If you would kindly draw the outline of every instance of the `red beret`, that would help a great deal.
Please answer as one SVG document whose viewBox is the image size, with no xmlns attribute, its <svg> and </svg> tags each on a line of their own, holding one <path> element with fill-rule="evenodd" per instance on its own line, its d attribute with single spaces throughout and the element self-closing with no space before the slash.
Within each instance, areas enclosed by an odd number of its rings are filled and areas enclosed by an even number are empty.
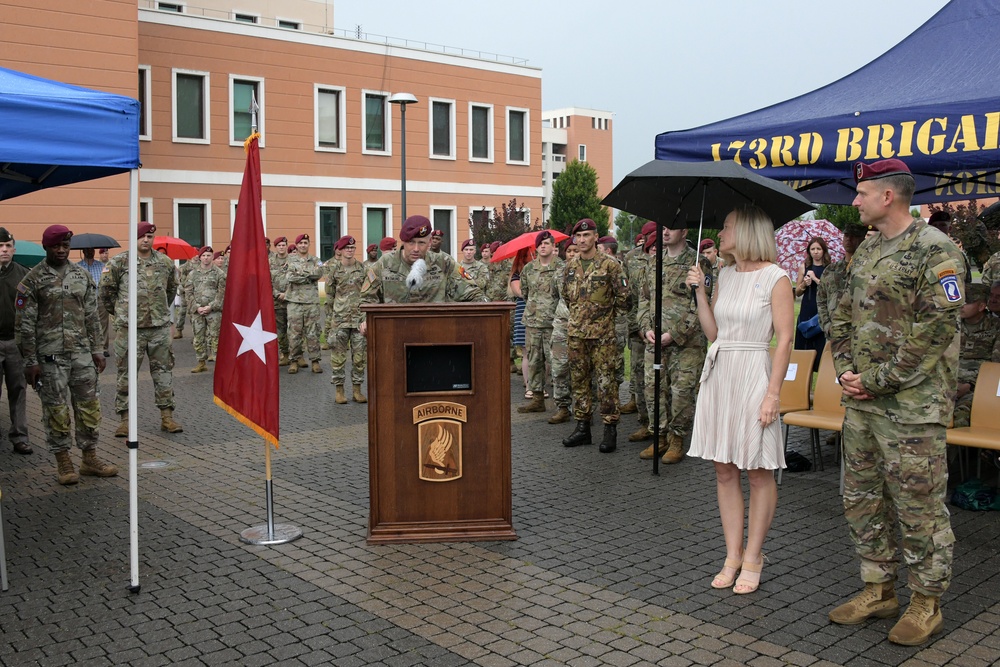
<svg viewBox="0 0 1000 667">
<path fill-rule="evenodd" d="M 470 246 L 474 248 L 476 247 L 475 242 L 473 239 L 468 239 L 462 243 L 460 250 L 464 250 L 466 247 L 470 247 Z"/>
<path fill-rule="evenodd" d="M 496 251 L 502 244 L 500 241 L 495 241 L 490 244 L 490 249 L 491 253 L 495 253 Z"/>
<path fill-rule="evenodd" d="M 424 238 L 430 236 L 432 228 L 430 222 L 426 217 L 419 215 L 412 215 L 405 220 L 399 233 L 399 239 L 404 242 L 408 242 L 415 238 Z"/>
<path fill-rule="evenodd" d="M 214 251 L 212 247 L 210 246 L 202 246 L 198 251 L 198 255 L 199 257 L 206 252 L 213 253 L 213 257 L 214 255 Z"/>
<path fill-rule="evenodd" d="M 42 246 L 45 247 L 53 246 L 57 244 L 70 239 L 73 233 L 64 225 L 51 225 L 44 230 L 42 237 Z"/>
<path fill-rule="evenodd" d="M 535 242 L 535 246 L 536 250 L 545 240 L 550 240 L 554 243 L 554 237 L 550 230 L 544 230 L 536 235 Z"/>
<path fill-rule="evenodd" d="M 378 249 L 378 245 L 373 243 L 374 244 L 369 244 L 366 249 L 366 253 L 369 253 Z"/>
<path fill-rule="evenodd" d="M 355 245 L 355 240 L 353 236 L 345 235 L 339 239 L 336 243 L 334 247 L 335 250 L 341 250 L 345 248 L 350 245 Z"/>
<path fill-rule="evenodd" d="M 215 252 L 213 256 L 213 260 L 216 259 L 223 257 L 223 253 L 221 252 Z"/>
<path fill-rule="evenodd" d="M 878 179 L 901 174 L 912 175 L 906 164 L 898 159 L 893 158 L 866 164 L 859 162 L 855 163 L 854 168 L 854 177 L 857 184 L 863 181 Z"/>
<path fill-rule="evenodd" d="M 391 237 L 385 237 L 379 242 L 379 247 L 383 252 L 387 252 L 392 250 L 396 247 L 397 243 L 395 239 Z"/>
<path fill-rule="evenodd" d="M 648 252 L 650 248 L 652 248 L 656 241 L 657 235 L 655 234 L 651 234 L 647 236 L 646 235 L 643 247 L 644 252 Z"/>
<path fill-rule="evenodd" d="M 598 239 L 597 243 L 601 245 L 608 245 L 617 243 L 617 238 L 610 236 L 603 236 Z"/>
<path fill-rule="evenodd" d="M 310 240 L 310 238 L 308 234 L 301 234 L 296 237 L 295 243 L 296 245 L 300 242 L 304 240 Z"/>
<path fill-rule="evenodd" d="M 489 243 L 485 243 L 481 246 L 480 251 L 483 251 L 491 249 L 492 244 Z"/>
<path fill-rule="evenodd" d="M 288 240 L 287 237 L 283 236 L 279 236 L 274 240 L 274 244 L 276 245 L 283 242 L 287 244 Z"/>
<path fill-rule="evenodd" d="M 442 230 L 436 229 L 431 232 L 431 236 L 434 237 L 443 237 L 444 233 Z"/>
<path fill-rule="evenodd" d="M 596 231 L 597 227 L 596 223 L 591 219 L 585 218 L 578 221 L 574 226 L 571 233 L 575 234 L 582 231 Z"/>
<path fill-rule="evenodd" d="M 644 239 L 644 235 L 640 233 L 641 234 L 637 234 L 634 240 L 634 242 L 636 245 L 640 244 L 643 240 Z"/>
<path fill-rule="evenodd" d="M 657 226 L 655 221 L 647 221 L 641 229 L 641 233 L 644 237 L 655 231 Z"/>
<path fill-rule="evenodd" d="M 141 221 L 138 225 L 137 234 L 137 238 L 140 238 L 144 236 L 149 233 L 155 233 L 156 229 L 155 225 L 151 223 L 145 221 Z"/>
<path fill-rule="evenodd" d="M 705 249 L 715 247 L 715 243 L 711 238 L 707 238 L 702 240 L 699 247 L 699 251 L 704 251 Z"/>
<path fill-rule="evenodd" d="M 225 255 L 225 253 L 229 253 L 231 250 L 231 244 L 229 245 L 227 245 L 223 252 Z"/>
</svg>

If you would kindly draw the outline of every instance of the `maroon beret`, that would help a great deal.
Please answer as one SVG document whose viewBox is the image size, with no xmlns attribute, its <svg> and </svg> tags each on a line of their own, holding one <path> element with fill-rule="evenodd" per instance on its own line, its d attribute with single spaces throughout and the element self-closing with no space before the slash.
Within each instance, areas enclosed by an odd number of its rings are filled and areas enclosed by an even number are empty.
<svg viewBox="0 0 1000 667">
<path fill-rule="evenodd" d="M 464 250 L 466 247 L 470 247 L 470 246 L 474 248 L 476 247 L 475 242 L 473 239 L 468 239 L 462 243 L 460 250 Z"/>
<path fill-rule="evenodd" d="M 644 237 L 652 233 L 656 230 L 656 221 L 647 221 L 641 229 L 641 233 Z"/>
<path fill-rule="evenodd" d="M 378 245 L 373 243 L 368 245 L 366 249 L 366 253 L 369 253 L 378 249 Z"/>
<path fill-rule="evenodd" d="M 383 252 L 387 252 L 392 250 L 396 247 L 397 243 L 395 239 L 391 237 L 385 237 L 379 242 L 379 247 Z"/>
<path fill-rule="evenodd" d="M 637 234 L 634 240 L 634 244 L 639 245 L 644 239 L 644 235 L 640 233 L 641 234 Z"/>
<path fill-rule="evenodd" d="M 603 236 L 598 239 L 597 243 L 600 245 L 608 245 L 617 243 L 617 238 L 610 236 Z"/>
<path fill-rule="evenodd" d="M 431 223 L 426 217 L 419 215 L 412 215 L 405 220 L 399 233 L 399 239 L 404 242 L 408 242 L 416 238 L 423 238 L 428 237 L 431 233 Z"/>
<path fill-rule="evenodd" d="M 651 234 L 646 236 L 643 247 L 644 252 L 648 252 L 650 248 L 652 248 L 655 244 L 657 236 L 655 234 Z"/>
<path fill-rule="evenodd" d="M 274 240 L 274 244 L 276 245 L 283 242 L 287 244 L 288 240 L 287 237 L 283 236 L 279 236 Z"/>
<path fill-rule="evenodd" d="M 699 251 L 702 252 L 708 248 L 715 247 L 715 243 L 713 239 L 707 238 L 702 240 L 699 247 Z"/>
<path fill-rule="evenodd" d="M 491 253 L 495 253 L 496 251 L 502 244 L 500 241 L 495 241 L 490 244 L 490 249 Z"/>
<path fill-rule="evenodd" d="M 442 230 L 436 229 L 431 232 L 431 236 L 434 237 L 442 237 L 444 236 L 444 232 Z"/>
<path fill-rule="evenodd" d="M 218 259 L 224 256 L 222 252 L 215 252 L 213 256 L 213 260 L 216 259 Z"/>
<path fill-rule="evenodd" d="M 230 252 L 232 247 L 231 244 L 229 245 L 227 245 L 223 252 L 225 254 Z"/>
<path fill-rule="evenodd" d="M 304 240 L 310 240 L 310 236 L 307 234 L 301 234 L 296 237 L 295 242 L 296 245 L 300 242 Z"/>
<path fill-rule="evenodd" d="M 492 244 L 488 243 L 485 243 L 481 246 L 480 251 L 490 250 Z"/>
<path fill-rule="evenodd" d="M 145 221 L 141 221 L 138 225 L 137 234 L 137 238 L 140 238 L 150 233 L 155 233 L 156 229 L 155 225 L 151 223 Z"/>
<path fill-rule="evenodd" d="M 42 237 L 42 247 L 49 247 L 70 239 L 73 233 L 64 225 L 51 225 L 44 230 Z"/>
<path fill-rule="evenodd" d="M 199 257 L 206 252 L 213 253 L 213 257 L 214 255 L 214 251 L 212 247 L 210 246 L 202 246 L 198 251 L 198 255 Z"/>
<path fill-rule="evenodd" d="M 544 230 L 537 234 L 535 240 L 535 246 L 536 250 L 545 240 L 550 240 L 554 243 L 554 237 L 550 230 Z"/>
<path fill-rule="evenodd" d="M 597 231 L 597 224 L 591 219 L 585 218 L 578 221 L 574 226 L 572 230 L 573 234 L 583 231 Z"/>
<path fill-rule="evenodd" d="M 893 158 L 882 160 L 867 164 L 860 162 L 855 163 L 854 168 L 854 177 L 857 184 L 863 181 L 878 179 L 901 174 L 912 175 L 906 164 L 898 159 Z"/>
<path fill-rule="evenodd" d="M 338 240 L 334 246 L 334 250 L 342 250 L 350 245 L 355 245 L 355 240 L 353 236 L 345 235 Z"/>
</svg>

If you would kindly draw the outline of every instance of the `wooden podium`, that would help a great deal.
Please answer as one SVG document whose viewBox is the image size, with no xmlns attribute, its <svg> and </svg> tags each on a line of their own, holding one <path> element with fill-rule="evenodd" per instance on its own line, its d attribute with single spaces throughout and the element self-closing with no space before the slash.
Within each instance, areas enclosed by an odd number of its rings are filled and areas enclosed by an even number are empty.
<svg viewBox="0 0 1000 667">
<path fill-rule="evenodd" d="M 370 508 L 368 543 L 387 543 L 504 540 L 517 539 L 512 524 L 510 428 L 509 325 L 513 303 L 376 304 L 361 306 L 367 314 Z"/>
</svg>

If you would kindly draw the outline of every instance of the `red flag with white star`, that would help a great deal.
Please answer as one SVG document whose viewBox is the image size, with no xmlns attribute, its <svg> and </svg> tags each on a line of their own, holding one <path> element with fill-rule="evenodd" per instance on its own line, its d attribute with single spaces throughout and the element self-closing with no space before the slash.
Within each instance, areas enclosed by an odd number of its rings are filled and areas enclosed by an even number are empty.
<svg viewBox="0 0 1000 667">
<path fill-rule="evenodd" d="M 275 446 L 279 447 L 279 395 L 278 350 L 275 314 L 261 208 L 262 203 L 258 135 L 254 134 L 247 141 L 247 160 L 235 219 L 220 332 L 214 381 L 214 399 L 217 404 Z"/>
</svg>

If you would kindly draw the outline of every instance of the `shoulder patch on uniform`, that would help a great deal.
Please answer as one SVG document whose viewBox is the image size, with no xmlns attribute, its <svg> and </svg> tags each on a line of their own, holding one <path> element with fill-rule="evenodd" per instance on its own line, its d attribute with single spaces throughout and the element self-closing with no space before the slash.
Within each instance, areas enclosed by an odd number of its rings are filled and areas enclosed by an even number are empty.
<svg viewBox="0 0 1000 667">
<path fill-rule="evenodd" d="M 706 274 L 704 283 L 706 287 L 711 287 L 712 283 L 712 275 L 710 274 Z"/>
<path fill-rule="evenodd" d="M 947 300 L 953 303 L 961 301 L 962 296 L 958 281 L 958 277 L 955 269 L 949 267 L 937 271 L 938 280 L 944 291 Z"/>
<path fill-rule="evenodd" d="M 16 291 L 21 294 L 26 294 L 28 291 L 27 285 L 26 287 L 23 282 L 19 282 L 16 288 Z"/>
<path fill-rule="evenodd" d="M 26 302 L 26 298 L 23 294 L 19 294 L 15 300 L 15 304 L 16 308 L 20 310 L 25 308 Z"/>
</svg>

